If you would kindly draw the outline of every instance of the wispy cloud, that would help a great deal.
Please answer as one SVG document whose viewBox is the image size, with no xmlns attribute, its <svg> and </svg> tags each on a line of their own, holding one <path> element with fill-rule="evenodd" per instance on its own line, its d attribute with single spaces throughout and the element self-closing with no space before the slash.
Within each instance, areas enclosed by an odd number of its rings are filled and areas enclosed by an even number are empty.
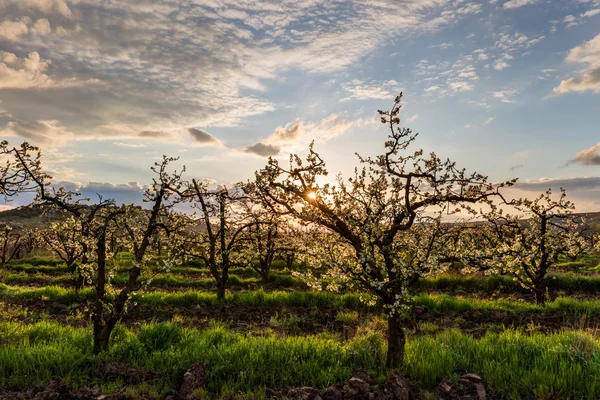
<svg viewBox="0 0 600 400">
<path fill-rule="evenodd" d="M 399 83 L 394 80 L 379 82 L 372 81 L 370 82 L 365 82 L 356 78 L 350 82 L 342 84 L 342 90 L 346 93 L 347 97 L 340 99 L 340 102 L 344 102 L 352 100 L 390 99 L 397 95 L 401 90 Z"/>
<path fill-rule="evenodd" d="M 480 128 L 484 126 L 490 125 L 496 118 L 494 117 L 490 117 L 480 125 L 476 125 L 469 123 L 465 125 L 465 128 L 468 129 L 475 129 Z"/>
</svg>

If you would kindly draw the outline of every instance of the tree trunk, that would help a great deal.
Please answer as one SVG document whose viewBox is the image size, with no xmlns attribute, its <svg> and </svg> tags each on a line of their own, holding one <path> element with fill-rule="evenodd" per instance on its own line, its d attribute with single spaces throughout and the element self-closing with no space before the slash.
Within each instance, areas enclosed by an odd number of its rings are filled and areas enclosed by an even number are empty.
<svg viewBox="0 0 600 400">
<path fill-rule="evenodd" d="M 269 271 L 268 269 L 266 270 L 262 270 L 261 272 L 261 276 L 263 283 L 267 283 L 269 278 Z"/>
<path fill-rule="evenodd" d="M 94 353 L 97 354 L 108 350 L 110 337 L 110 332 L 105 326 L 101 326 L 94 330 L 93 336 L 94 340 Z"/>
<path fill-rule="evenodd" d="M 404 327 L 402 325 L 401 317 L 396 313 L 392 316 L 388 317 L 388 331 L 387 335 L 388 347 L 386 366 L 389 369 L 396 369 L 400 368 L 403 362 L 405 350 L 406 336 Z"/>
<path fill-rule="evenodd" d="M 104 321 L 104 306 L 106 290 L 106 232 L 104 229 L 100 234 L 97 240 L 97 246 L 96 250 L 97 258 L 97 276 L 96 295 L 92 317 L 93 321 L 93 329 L 94 353 L 97 354 L 108 349 L 108 345 L 110 334 L 110 332 L 106 333 L 106 327 Z"/>
<path fill-rule="evenodd" d="M 226 285 L 226 281 L 223 279 L 218 281 L 217 282 L 217 300 L 220 302 L 224 302 L 225 300 Z"/>
<path fill-rule="evenodd" d="M 260 269 L 260 273 L 263 283 L 267 283 L 270 273 L 270 269 L 267 260 L 262 260 L 261 258 L 259 269 Z"/>
<path fill-rule="evenodd" d="M 295 256 L 294 254 L 287 254 L 286 257 L 286 266 L 288 269 L 292 269 Z"/>
<path fill-rule="evenodd" d="M 541 305 L 545 304 L 546 298 L 546 293 L 545 288 L 537 288 L 535 290 L 534 288 L 535 295 L 536 304 Z"/>
</svg>

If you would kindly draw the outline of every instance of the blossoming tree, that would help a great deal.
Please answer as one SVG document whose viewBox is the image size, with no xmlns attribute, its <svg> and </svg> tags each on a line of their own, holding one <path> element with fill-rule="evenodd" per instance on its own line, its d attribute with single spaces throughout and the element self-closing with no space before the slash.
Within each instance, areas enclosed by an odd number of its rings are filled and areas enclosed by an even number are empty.
<svg viewBox="0 0 600 400">
<path fill-rule="evenodd" d="M 567 200 L 565 190 L 561 189 L 558 198 L 554 198 L 550 189 L 532 200 L 524 198 L 504 202 L 514 209 L 507 212 L 497 205 L 493 206 L 489 212 L 483 214 L 486 224 L 479 227 L 477 235 L 470 235 L 463 245 L 470 251 L 463 251 L 465 264 L 500 274 L 510 274 L 525 288 L 533 293 L 538 304 L 545 304 L 550 269 L 559 261 L 560 257 L 575 256 L 585 250 L 588 245 L 581 234 L 582 218 L 573 214 L 574 204 Z"/>
<path fill-rule="evenodd" d="M 305 160 L 296 155 L 291 156 L 288 168 L 271 157 L 266 167 L 256 172 L 254 182 L 248 184 L 247 190 L 260 198 L 265 205 L 276 212 L 319 225 L 341 239 L 349 251 L 347 259 L 342 263 L 332 266 L 382 302 L 388 315 L 388 344 L 387 367 L 398 368 L 404 358 L 405 333 L 401 311 L 409 307 L 407 288 L 421 277 L 433 273 L 437 269 L 436 254 L 440 224 L 440 210 L 447 209 L 454 210 L 462 204 L 475 203 L 487 200 L 506 184 L 492 185 L 485 176 L 477 173 L 468 174 L 451 161 L 441 159 L 432 152 L 427 157 L 422 150 L 408 151 L 417 136 L 408 128 L 399 128 L 400 94 L 389 111 L 379 111 L 381 121 L 389 126 L 390 132 L 383 154 L 373 159 L 359 157 L 363 167 L 355 170 L 354 176 L 345 180 L 339 175 L 334 183 L 320 183 L 328 173 L 325 163 L 311 145 Z"/>
</svg>

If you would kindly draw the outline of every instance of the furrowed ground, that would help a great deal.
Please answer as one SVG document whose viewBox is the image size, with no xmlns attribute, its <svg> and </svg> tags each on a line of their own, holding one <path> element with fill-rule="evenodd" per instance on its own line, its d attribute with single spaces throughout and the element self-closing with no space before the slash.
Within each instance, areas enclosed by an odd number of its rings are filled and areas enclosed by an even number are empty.
<svg viewBox="0 0 600 400">
<path fill-rule="evenodd" d="M 154 278 L 148 292 L 133 296 L 133 305 L 114 334 L 109 352 L 96 355 L 92 352 L 89 301 L 94 296 L 91 288 L 74 289 L 73 275 L 58 261 L 40 258 L 12 262 L 2 271 L 0 289 L 0 380 L 0 397 L 21 396 L 51 384 L 85 398 L 97 398 L 102 394 L 118 393 L 125 398 L 164 398 L 176 394 L 182 384 L 184 373 L 200 361 L 204 368 L 204 386 L 194 391 L 198 398 L 295 398 L 289 388 L 310 386 L 322 390 L 333 385 L 342 385 L 358 372 L 368 375 L 373 385 L 385 382 L 386 325 L 381 306 L 361 303 L 361 294 L 342 289 L 343 294 L 311 290 L 279 263 L 266 283 L 252 268 L 232 268 L 226 301 L 217 301 L 214 282 L 207 269 L 197 265 L 179 266 Z M 529 293 L 507 276 L 445 274 L 421 281 L 416 287 L 412 313 L 405 318 L 409 333 L 402 375 L 412 383 L 412 397 L 425 399 L 462 398 L 461 393 L 445 389 L 459 387 L 469 373 L 482 377 L 489 399 L 591 399 L 600 397 L 600 342 L 597 335 L 600 322 L 600 303 L 596 297 L 600 285 L 595 256 L 578 261 L 561 264 L 553 270 L 549 288 L 550 300 L 546 305 L 533 304 Z M 125 283 L 125 273 L 117 273 L 111 282 L 118 287 Z"/>
</svg>

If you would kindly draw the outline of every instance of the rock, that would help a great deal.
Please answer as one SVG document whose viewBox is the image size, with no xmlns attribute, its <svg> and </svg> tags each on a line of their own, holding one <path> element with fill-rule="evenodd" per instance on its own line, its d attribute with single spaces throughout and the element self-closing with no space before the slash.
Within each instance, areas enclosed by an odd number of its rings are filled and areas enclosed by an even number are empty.
<svg viewBox="0 0 600 400">
<path fill-rule="evenodd" d="M 400 375 L 397 371 L 390 371 L 388 377 L 387 384 L 394 396 L 394 399 L 399 400 L 410 400 L 410 395 L 411 385 L 409 381 L 402 377 Z"/>
<path fill-rule="evenodd" d="M 344 398 L 343 394 L 339 389 L 334 386 L 333 386 L 326 388 L 321 394 L 322 398 L 325 400 L 343 400 Z"/>
<path fill-rule="evenodd" d="M 452 387 L 448 381 L 444 380 L 438 385 L 438 390 L 440 393 L 447 394 L 451 392 L 452 391 Z"/>
<path fill-rule="evenodd" d="M 361 393 L 368 393 L 370 390 L 370 384 L 362 379 L 357 377 L 353 377 L 348 381 L 348 385 L 355 390 Z"/>
<path fill-rule="evenodd" d="M 483 380 L 479 375 L 472 373 L 467 373 L 469 374 L 465 374 L 460 377 L 462 379 L 468 380 L 474 382 L 483 382 Z"/>
<path fill-rule="evenodd" d="M 468 383 L 474 387 L 476 394 L 478 400 L 487 400 L 487 395 L 483 381 L 483 379 L 477 374 L 470 373 L 462 375 L 459 379 L 462 382 Z"/>
<path fill-rule="evenodd" d="M 296 388 L 289 390 L 287 394 L 290 399 L 301 400 L 314 400 L 318 397 L 320 397 L 320 392 L 316 388 L 308 387 L 299 387 L 301 388 Z"/>
<path fill-rule="evenodd" d="M 477 394 L 478 400 L 486 400 L 487 398 L 487 396 L 485 388 L 483 384 L 484 383 L 475 383 L 476 392 Z"/>
<path fill-rule="evenodd" d="M 178 397 L 185 400 L 194 398 L 192 396 L 193 392 L 203 387 L 205 383 L 205 369 L 204 365 L 200 362 L 196 362 L 188 369 L 184 375 L 182 385 L 179 391 Z"/>
</svg>

